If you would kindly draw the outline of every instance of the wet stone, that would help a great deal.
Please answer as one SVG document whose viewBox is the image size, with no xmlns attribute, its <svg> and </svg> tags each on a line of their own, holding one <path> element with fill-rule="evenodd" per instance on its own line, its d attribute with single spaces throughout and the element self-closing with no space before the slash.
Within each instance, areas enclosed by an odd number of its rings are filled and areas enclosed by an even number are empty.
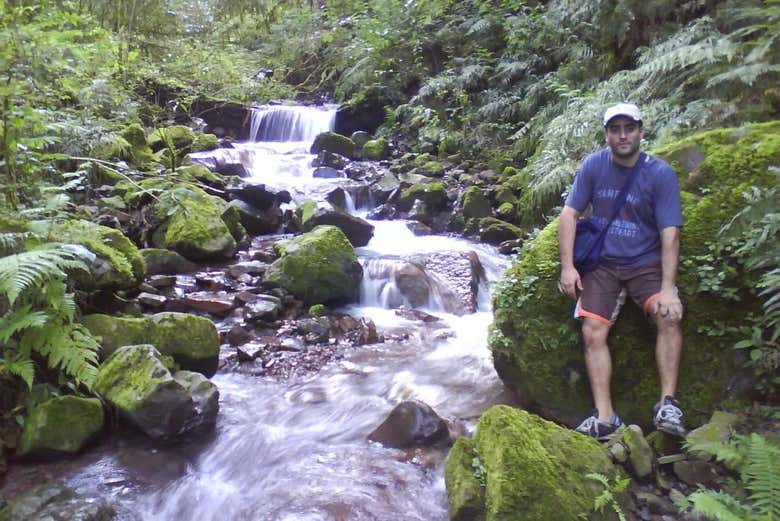
<svg viewBox="0 0 780 521">
<path fill-rule="evenodd" d="M 252 333 L 243 327 L 237 324 L 232 326 L 226 335 L 226 339 L 230 345 L 235 346 L 239 345 L 244 344 L 252 339 L 253 337 Z"/>
<path fill-rule="evenodd" d="M 229 276 L 236 279 L 245 274 L 258 276 L 264 274 L 268 264 L 258 260 L 251 260 L 238 263 L 230 267 L 227 272 Z"/>
<path fill-rule="evenodd" d="M 371 441 L 378 442 L 387 447 L 400 448 L 406 448 L 436 445 L 440 443 L 449 441 L 449 430 L 446 422 L 428 405 L 420 401 L 412 400 L 402 402 L 393 409 L 383 423 L 376 428 L 367 438 Z"/>
<path fill-rule="evenodd" d="M 420 310 L 407 308 L 402 306 L 394 311 L 396 315 L 409 320 L 416 320 L 421 321 L 427 323 L 440 321 L 440 318 Z"/>
<path fill-rule="evenodd" d="M 148 308 L 159 309 L 164 308 L 167 302 L 167 298 L 163 296 L 144 292 L 142 292 L 136 297 L 138 302 L 143 306 Z"/>
<path fill-rule="evenodd" d="M 237 347 L 238 362 L 250 362 L 258 358 L 267 347 L 267 344 L 253 342 L 251 342 Z"/>
<path fill-rule="evenodd" d="M 224 274 L 221 272 L 210 272 L 208 273 L 203 273 L 195 275 L 195 281 L 198 287 L 211 291 L 217 291 L 222 289 L 225 287 Z"/>
<path fill-rule="evenodd" d="M 182 301 L 188 306 L 193 309 L 204 311 L 210 314 L 218 316 L 227 316 L 233 308 L 234 305 L 232 299 L 225 295 L 192 294 L 185 297 Z"/>
<path fill-rule="evenodd" d="M 147 278 L 147 283 L 151 286 L 155 288 L 166 288 L 175 286 L 178 278 L 174 275 L 154 275 Z"/>
<path fill-rule="evenodd" d="M 245 304 L 243 313 L 245 320 L 250 322 L 259 321 L 264 321 L 268 322 L 276 320 L 282 309 L 282 304 L 279 298 L 269 295 L 264 294 L 256 295 L 255 299 Z"/>
<path fill-rule="evenodd" d="M 157 288 L 147 283 L 143 283 L 139 285 L 139 289 L 143 292 L 154 294 L 158 293 L 157 292 Z"/>
</svg>

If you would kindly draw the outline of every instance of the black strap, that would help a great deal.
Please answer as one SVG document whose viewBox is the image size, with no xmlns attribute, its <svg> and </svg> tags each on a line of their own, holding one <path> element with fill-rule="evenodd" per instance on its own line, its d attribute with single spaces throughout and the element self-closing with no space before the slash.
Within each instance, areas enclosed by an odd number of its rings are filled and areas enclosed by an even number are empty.
<svg viewBox="0 0 780 521">
<path fill-rule="evenodd" d="M 646 154 L 641 152 L 630 173 L 628 178 L 617 197 L 615 203 L 612 215 L 606 225 L 602 230 L 601 234 L 606 234 L 607 231 L 611 224 L 617 216 L 624 205 L 629 191 L 633 183 L 646 160 Z"/>
</svg>

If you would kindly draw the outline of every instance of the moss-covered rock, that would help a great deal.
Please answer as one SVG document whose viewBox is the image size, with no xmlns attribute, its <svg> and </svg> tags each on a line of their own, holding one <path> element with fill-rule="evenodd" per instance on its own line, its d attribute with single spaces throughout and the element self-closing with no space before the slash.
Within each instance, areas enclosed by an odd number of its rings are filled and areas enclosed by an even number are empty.
<svg viewBox="0 0 780 521">
<path fill-rule="evenodd" d="M 160 274 L 176 274 L 194 271 L 198 266 L 176 252 L 164 249 L 154 248 L 140 249 L 139 252 L 146 262 L 147 268 L 147 274 L 151 275 Z"/>
<path fill-rule="evenodd" d="M 491 217 L 486 217 L 479 220 L 479 226 L 480 240 L 483 242 L 496 245 L 507 240 L 514 240 L 522 237 L 524 233 L 522 229 L 510 223 Z"/>
<path fill-rule="evenodd" d="M 145 132 L 142 126 L 138 123 L 133 123 L 125 127 L 120 133 L 121 137 L 128 141 L 132 148 L 130 154 L 131 163 L 137 166 L 143 165 L 152 160 L 152 151 L 147 142 Z"/>
<path fill-rule="evenodd" d="M 476 218 L 481 218 L 491 216 L 491 206 L 489 201 L 481 189 L 475 186 L 471 186 L 464 191 L 463 196 L 462 210 L 464 219 L 468 220 Z"/>
<path fill-rule="evenodd" d="M 396 203 L 396 207 L 402 211 L 409 211 L 413 206 L 415 201 L 422 201 L 426 206 L 432 210 L 439 210 L 444 209 L 447 203 L 447 196 L 445 186 L 440 182 L 434 182 L 432 183 L 422 183 L 413 185 L 403 190 Z"/>
<path fill-rule="evenodd" d="M 749 186 L 770 187 L 777 181 L 769 167 L 780 163 L 780 121 L 737 129 L 724 129 L 701 133 L 654 152 L 671 163 L 680 178 L 685 224 L 682 235 L 682 260 L 677 284 L 686 312 L 683 325 L 684 344 L 678 396 L 692 427 L 700 424 L 720 401 L 727 397 L 728 385 L 738 366 L 733 345 L 740 337 L 736 330 L 746 314 L 759 305 L 748 290 L 749 279 L 739 274 L 740 267 L 736 265 L 734 281 L 741 281 L 739 313 L 734 312 L 735 302 L 718 293 L 701 291 L 698 274 L 707 272 L 709 245 L 715 241 L 719 230 L 745 203 L 743 193 Z M 573 303 L 558 292 L 559 263 L 556 220 L 547 226 L 523 252 L 521 259 L 506 272 L 494 296 L 495 321 L 491 329 L 490 342 L 496 369 L 504 382 L 517 391 L 523 400 L 550 418 L 572 424 L 593 406 L 583 358 L 578 323 L 571 318 Z M 625 420 L 649 427 L 652 407 L 657 400 L 659 391 L 654 356 L 655 329 L 636 307 L 628 304 L 610 334 L 613 369 L 612 394 L 616 408 Z"/>
<path fill-rule="evenodd" d="M 61 396 L 42 402 L 31 409 L 26 419 L 19 445 L 18 452 L 21 456 L 38 455 L 45 455 L 53 452 L 76 453 L 101 432 L 104 425 L 104 411 L 99 399 L 73 396 Z"/>
<path fill-rule="evenodd" d="M 95 254 L 97 258 L 90 264 L 90 273 L 75 272 L 71 275 L 78 287 L 85 290 L 110 289 L 114 290 L 135 288 L 141 283 L 146 272 L 146 265 L 136 246 L 118 230 L 83 220 L 70 220 L 50 225 L 46 224 L 47 232 L 58 241 L 83 245 Z"/>
<path fill-rule="evenodd" d="M 92 334 L 101 337 L 101 356 L 106 357 L 122 346 L 140 344 L 152 344 L 160 353 L 171 357 L 184 369 L 200 372 L 209 377 L 216 373 L 219 350 L 219 336 L 215 326 L 209 319 L 191 314 L 171 312 L 165 312 L 142 318 L 127 318 L 98 314 L 84 316 L 82 321 Z"/>
<path fill-rule="evenodd" d="M 218 392 L 215 386 L 200 374 L 182 371 L 171 374 L 158 351 L 151 345 L 129 345 L 117 349 L 101 366 L 94 384 L 94 389 L 119 412 L 120 416 L 153 438 L 170 438 L 214 424 L 218 410 Z"/>
<path fill-rule="evenodd" d="M 316 136 L 310 150 L 311 154 L 318 154 L 323 151 L 326 151 L 344 156 L 351 159 L 355 159 L 357 148 L 354 143 L 350 138 L 334 132 L 325 132 Z"/>
<path fill-rule="evenodd" d="M 444 174 L 444 166 L 440 162 L 436 161 L 427 161 L 416 170 L 423 175 L 431 177 L 442 177 Z"/>
<path fill-rule="evenodd" d="M 152 239 L 156 247 L 171 249 L 193 261 L 214 260 L 231 258 L 235 254 L 237 243 L 245 234 L 240 223 L 240 217 L 236 209 L 220 198 L 206 194 L 202 189 L 188 184 L 179 184 L 172 188 L 168 194 L 161 196 L 155 204 L 158 217 L 165 220 L 154 232 Z"/>
<path fill-rule="evenodd" d="M 196 135 L 191 147 L 191 152 L 206 151 L 211 150 L 219 148 L 219 140 L 217 136 L 213 134 L 207 133 L 200 133 Z"/>
<path fill-rule="evenodd" d="M 205 183 L 219 187 L 224 187 L 226 182 L 224 177 L 218 173 L 213 172 L 203 165 L 196 163 L 186 165 L 176 168 L 176 173 L 184 179 L 188 181 Z"/>
<path fill-rule="evenodd" d="M 389 146 L 388 141 L 384 138 L 378 138 L 380 139 L 370 140 L 363 145 L 361 154 L 363 159 L 372 160 L 381 160 L 387 158 L 389 151 Z"/>
<path fill-rule="evenodd" d="M 298 237 L 277 245 L 277 251 L 282 256 L 271 264 L 265 274 L 265 279 L 278 284 L 303 301 L 306 306 L 335 301 L 350 301 L 356 298 L 362 275 L 362 268 L 358 262 L 352 245 L 342 231 L 334 226 L 323 225 L 315 228 L 311 231 Z"/>
<path fill-rule="evenodd" d="M 116 134 L 112 134 L 102 139 L 92 150 L 92 154 L 95 158 L 105 160 L 122 160 L 131 161 L 132 157 L 132 145 L 123 136 Z"/>
<path fill-rule="evenodd" d="M 622 470 L 612 464 L 607 454 L 596 441 L 524 411 L 505 406 L 494 406 L 480 418 L 475 437 L 471 439 L 460 438 L 448 456 L 445 471 L 445 479 L 450 506 L 450 519 L 460 521 L 484 519 L 488 521 L 548 521 L 554 519 L 578 519 L 581 514 L 592 520 L 618 519 L 616 513 L 608 508 L 601 512 L 592 512 L 595 498 L 603 492 L 603 485 L 583 477 L 590 473 L 601 474 L 611 481 L 625 477 Z M 616 500 L 626 507 L 629 500 L 627 495 L 619 494 Z"/>
<path fill-rule="evenodd" d="M 191 129 L 183 125 L 174 125 L 169 127 L 163 127 L 155 129 L 147 138 L 147 142 L 153 151 L 157 152 L 167 147 L 167 140 L 179 151 L 189 151 L 195 139 L 195 134 Z"/>
</svg>

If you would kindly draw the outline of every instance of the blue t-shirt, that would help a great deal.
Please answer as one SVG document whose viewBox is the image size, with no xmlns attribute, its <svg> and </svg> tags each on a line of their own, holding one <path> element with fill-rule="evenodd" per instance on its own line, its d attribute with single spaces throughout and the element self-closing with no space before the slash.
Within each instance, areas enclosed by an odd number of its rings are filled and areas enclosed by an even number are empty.
<svg viewBox="0 0 780 521">
<path fill-rule="evenodd" d="M 602 252 L 602 262 L 613 265 L 640 266 L 661 262 L 661 248 L 660 231 L 667 227 L 675 226 L 680 227 L 683 223 L 678 180 L 672 168 L 662 159 L 646 155 L 645 160 L 629 192 L 625 204 L 608 230 Z M 588 155 L 576 175 L 572 189 L 564 203 L 580 212 L 584 211 L 590 203 L 593 208 L 593 216 L 604 226 L 613 213 L 616 199 L 631 170 L 615 163 L 608 148 Z"/>
</svg>

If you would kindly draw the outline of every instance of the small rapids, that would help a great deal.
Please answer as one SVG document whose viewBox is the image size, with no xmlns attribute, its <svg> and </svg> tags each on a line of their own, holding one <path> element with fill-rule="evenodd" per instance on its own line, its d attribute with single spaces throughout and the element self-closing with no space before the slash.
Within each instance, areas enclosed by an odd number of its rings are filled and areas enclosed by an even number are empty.
<svg viewBox="0 0 780 521">
<path fill-rule="evenodd" d="M 366 440 L 366 436 L 403 400 L 418 399 L 432 406 L 441 417 L 464 420 L 469 428 L 490 405 L 509 400 L 494 370 L 487 344 L 487 327 L 491 320 L 489 289 L 507 263 L 492 247 L 444 236 L 415 237 L 402 221 L 370 221 L 376 228 L 371 242 L 356 251 L 365 270 L 360 302 L 340 310 L 354 316 L 371 318 L 390 341 L 347 349 L 342 359 L 303 379 L 279 380 L 236 373 L 218 373 L 213 379 L 220 391 L 220 411 L 214 433 L 166 446 L 132 434 L 108 440 L 70 463 L 49 465 L 49 473 L 62 475 L 68 485 L 87 497 L 108 497 L 120 506 L 120 519 L 182 521 L 320 521 L 397 520 L 446 521 L 447 503 L 443 476 L 444 450 L 399 451 Z M 258 107 L 251 131 L 257 140 L 214 152 L 238 156 L 252 174 L 252 181 L 290 190 L 294 203 L 311 197 L 322 201 L 322 194 L 349 180 L 312 178 L 308 148 L 315 134 L 332 127 L 333 111 L 300 107 Z M 420 267 L 432 257 L 446 254 L 470 263 L 476 255 L 482 270 L 472 311 L 448 312 L 446 280 L 427 267 L 427 301 L 415 302 L 399 287 L 398 266 L 413 260 Z M 397 315 L 395 307 L 416 307 L 439 319 L 427 322 Z M 365 215 L 369 208 L 356 208 L 350 203 L 354 213 Z"/>
</svg>

